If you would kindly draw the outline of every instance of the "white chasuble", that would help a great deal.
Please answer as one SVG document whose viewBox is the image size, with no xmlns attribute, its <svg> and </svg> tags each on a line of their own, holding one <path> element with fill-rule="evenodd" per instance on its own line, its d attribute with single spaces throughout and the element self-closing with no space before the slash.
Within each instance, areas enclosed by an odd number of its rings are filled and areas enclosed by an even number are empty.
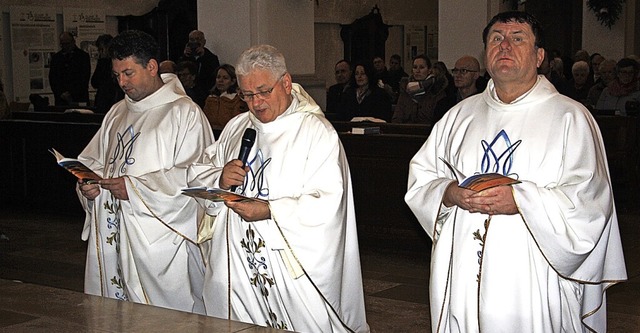
<svg viewBox="0 0 640 333">
<path fill-rule="evenodd" d="M 365 317 L 363 290 L 350 176 L 347 160 L 337 134 L 315 103 L 298 84 L 293 84 L 293 101 L 287 111 L 272 122 L 263 124 L 249 112 L 236 116 L 226 125 L 218 141 L 206 150 L 206 164 L 195 166 L 192 170 L 198 176 L 195 185 L 217 186 L 222 167 L 231 160 L 237 158 L 243 133 L 246 128 L 255 128 L 257 135 L 247 163 L 250 169 L 243 186 L 238 187 L 244 195 L 268 200 L 271 212 L 271 219 L 247 223 L 223 204 L 207 202 L 209 214 L 216 216 L 204 286 L 204 299 L 208 315 L 300 332 L 369 332 Z"/>
<path fill-rule="evenodd" d="M 87 213 L 82 239 L 89 240 L 85 276 L 85 293 L 187 311 L 203 312 L 201 293 L 204 270 L 203 258 L 195 242 L 197 224 L 203 213 L 196 201 L 181 194 L 181 189 L 187 186 L 187 171 L 189 166 L 198 160 L 206 147 L 215 141 L 208 122 L 199 107 L 187 97 L 176 76 L 164 74 L 165 84 L 157 91 L 137 103 L 126 97 L 107 113 L 100 129 L 78 158 L 103 178 L 125 177 L 129 200 L 117 200 L 106 189 L 93 201 L 89 201 L 78 193 Z"/>
<path fill-rule="evenodd" d="M 531 90 L 512 103 L 504 104 L 497 98 L 492 80 L 483 93 L 467 98 L 452 108 L 434 127 L 428 139 L 411 161 L 406 201 L 433 242 L 431 258 L 430 305 L 433 332 L 606 332 L 606 311 L 605 290 L 611 285 L 626 279 L 626 274 L 606 157 L 598 125 L 583 106 L 558 93 L 544 77 L 540 77 Z M 497 172 L 517 179 L 522 182 L 511 187 L 520 214 L 488 216 L 442 205 L 442 199 L 448 185 L 456 178 L 440 159 L 445 159 L 467 176 L 479 173 Z"/>
</svg>

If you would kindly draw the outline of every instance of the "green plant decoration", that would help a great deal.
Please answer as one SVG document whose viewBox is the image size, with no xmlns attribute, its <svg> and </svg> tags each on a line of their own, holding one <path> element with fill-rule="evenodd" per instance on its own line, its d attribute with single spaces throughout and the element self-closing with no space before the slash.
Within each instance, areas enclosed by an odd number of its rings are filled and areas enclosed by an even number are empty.
<svg viewBox="0 0 640 333">
<path fill-rule="evenodd" d="M 587 5 L 590 10 L 594 12 L 596 17 L 601 24 L 607 26 L 610 30 L 617 20 L 618 20 L 623 8 L 622 7 L 624 0 L 587 0 Z"/>
</svg>

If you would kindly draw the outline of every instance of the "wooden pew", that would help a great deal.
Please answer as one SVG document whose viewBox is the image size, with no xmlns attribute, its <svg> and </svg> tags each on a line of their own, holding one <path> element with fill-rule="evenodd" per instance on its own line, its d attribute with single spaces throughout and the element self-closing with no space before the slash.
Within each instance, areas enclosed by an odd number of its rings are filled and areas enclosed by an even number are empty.
<svg viewBox="0 0 640 333">
<path fill-rule="evenodd" d="M 15 205 L 65 213 L 81 213 L 81 207 L 75 192 L 75 178 L 65 170 L 58 166 L 54 157 L 48 152 L 48 148 L 55 148 L 66 156 L 73 157 L 77 156 L 87 144 L 99 128 L 100 124 L 92 122 L 83 123 L 73 122 L 40 121 L 16 119 L 0 120 L 0 155 L 2 159 L 0 166 L 0 181 L 6 190 L 0 191 L 0 205 L 7 207 Z"/>
<path fill-rule="evenodd" d="M 414 156 L 425 141 L 430 131 L 430 125 L 381 124 L 381 135 L 360 135 L 348 133 L 353 125 L 347 122 L 332 122 L 338 131 L 350 165 L 359 238 L 361 243 L 370 248 L 374 246 L 394 250 L 430 253 L 430 240 L 404 201 L 404 196 L 406 192 L 410 159 Z M 418 135 L 405 133 L 420 133 Z"/>
<path fill-rule="evenodd" d="M 363 244 L 380 246 L 394 249 L 430 252 L 430 240 L 404 201 L 410 160 L 426 140 L 431 128 L 424 125 L 380 124 L 382 135 L 358 135 L 349 133 L 354 124 L 346 122 L 332 122 L 338 131 L 350 165 L 360 240 Z M 82 213 L 74 188 L 76 180 L 56 164 L 48 149 L 54 147 L 67 156 L 77 156 L 99 128 L 101 119 L 97 117 L 76 117 L 81 115 L 48 114 L 39 116 L 32 112 L 12 119 L 0 120 L 0 180 L 2 187 L 0 194 L 0 205 L 7 207 L 14 205 L 67 213 Z M 637 118 L 597 116 L 596 119 L 602 131 L 617 200 L 623 185 L 636 187 L 630 194 L 637 194 L 638 174 L 638 153 Z M 75 117 L 60 121 L 63 117 Z M 372 124 L 357 124 L 367 126 Z M 221 129 L 216 129 L 218 135 Z"/>
<path fill-rule="evenodd" d="M 638 116 L 614 116 L 596 115 L 595 118 L 600 128 L 604 143 L 616 202 L 619 203 L 618 208 L 624 208 L 628 205 L 631 208 L 636 206 L 638 201 L 638 191 L 640 191 L 640 157 L 639 153 L 640 139 L 639 133 L 640 129 Z"/>
</svg>

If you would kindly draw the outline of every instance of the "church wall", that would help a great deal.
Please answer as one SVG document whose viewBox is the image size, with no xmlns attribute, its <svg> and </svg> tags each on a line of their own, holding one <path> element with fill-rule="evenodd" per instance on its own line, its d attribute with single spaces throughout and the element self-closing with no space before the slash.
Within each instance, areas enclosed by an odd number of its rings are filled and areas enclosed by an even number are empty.
<svg viewBox="0 0 640 333">
<path fill-rule="evenodd" d="M 390 26 L 390 35 L 387 41 L 387 56 L 397 52 L 403 56 L 405 71 L 410 72 L 410 60 L 407 56 L 405 38 L 409 26 L 428 26 L 430 31 L 436 30 L 435 39 L 438 58 L 451 67 L 456 58 L 463 54 L 481 55 L 482 47 L 480 33 L 488 18 L 506 7 L 503 0 L 476 1 L 472 0 L 449 1 L 443 0 L 349 0 L 239 0 L 235 1 L 209 0 L 199 0 L 199 28 L 206 32 L 208 42 L 224 62 L 234 63 L 238 54 L 249 45 L 266 40 L 282 43 L 292 71 L 304 75 L 311 75 L 329 85 L 333 84 L 333 64 L 342 57 L 342 42 L 340 38 L 340 24 L 351 24 L 356 19 L 369 13 L 376 4 L 380 9 L 384 22 Z M 617 58 L 634 53 L 640 46 L 635 44 L 638 39 L 635 30 L 638 20 L 637 0 L 627 0 L 623 5 L 626 9 L 617 24 L 610 30 L 599 23 L 591 11 L 585 6 L 583 10 L 583 48 L 591 52 L 599 52 L 608 57 Z M 141 15 L 148 12 L 158 5 L 158 0 L 0 0 L 3 30 L 7 33 L 9 5 L 55 7 L 60 16 L 64 7 L 84 8 L 88 7 L 104 9 L 107 14 L 106 31 L 114 35 L 117 31 L 117 15 Z M 10 61 L 5 55 L 2 73 L 5 83 L 10 82 Z M 10 48 L 11 37 L 5 33 L 1 41 L 4 52 Z M 292 24 L 302 28 L 292 32 L 286 27 Z M 307 24 L 302 20 L 311 20 L 314 24 Z"/>
</svg>

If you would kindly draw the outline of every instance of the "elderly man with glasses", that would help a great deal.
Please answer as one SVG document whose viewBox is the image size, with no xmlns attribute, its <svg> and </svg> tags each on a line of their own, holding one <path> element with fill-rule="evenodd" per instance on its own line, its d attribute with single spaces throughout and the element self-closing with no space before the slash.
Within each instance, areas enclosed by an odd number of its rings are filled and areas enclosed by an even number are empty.
<svg viewBox="0 0 640 333">
<path fill-rule="evenodd" d="M 369 332 L 364 309 L 364 300 L 350 175 L 347 160 L 337 133 L 312 98 L 297 84 L 293 83 L 282 54 L 272 46 L 260 45 L 246 50 L 240 57 L 236 68 L 241 98 L 248 104 L 250 111 L 237 116 L 228 122 L 216 143 L 206 149 L 203 163 L 192 166 L 193 186 L 212 186 L 228 190 L 237 187 L 236 192 L 253 199 L 243 201 L 203 202 L 208 214 L 215 217 L 210 243 L 209 263 L 205 275 L 204 298 L 208 315 L 298 332 Z M 256 136 L 245 163 L 237 157 L 248 129 L 255 130 Z"/>
<path fill-rule="evenodd" d="M 434 113 L 437 121 L 452 107 L 459 102 L 468 97 L 483 91 L 486 87 L 487 82 L 484 76 L 480 75 L 480 65 L 478 60 L 474 57 L 466 54 L 457 60 L 454 67 L 451 71 L 454 79 L 454 85 L 456 88 L 456 94 L 450 94 L 437 102 Z"/>
</svg>

